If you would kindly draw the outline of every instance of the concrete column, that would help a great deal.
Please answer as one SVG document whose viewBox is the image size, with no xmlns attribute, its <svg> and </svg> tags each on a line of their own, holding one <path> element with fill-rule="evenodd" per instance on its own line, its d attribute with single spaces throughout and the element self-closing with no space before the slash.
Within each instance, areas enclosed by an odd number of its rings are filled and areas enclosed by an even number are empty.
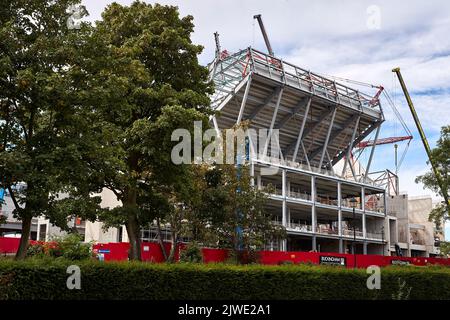
<svg viewBox="0 0 450 320">
<path fill-rule="evenodd" d="M 254 180 L 255 172 L 255 168 L 253 160 L 251 160 L 250 168 L 250 172 L 251 180 L 250 179 L 251 186 L 254 186 L 255 184 L 255 178 Z"/>
<path fill-rule="evenodd" d="M 367 235 L 366 224 L 366 216 L 365 212 L 363 212 L 362 217 L 362 226 L 363 236 L 365 239 Z"/>
<path fill-rule="evenodd" d="M 282 170 L 282 199 L 283 197 L 282 204 L 282 223 L 284 227 L 287 227 L 287 211 L 286 192 L 286 170 Z"/>
<path fill-rule="evenodd" d="M 365 211 L 365 188 L 363 187 L 361 187 L 361 210 L 364 211 Z"/>
<path fill-rule="evenodd" d="M 260 189 L 261 189 L 261 174 L 259 173 L 256 177 L 257 184 L 257 188 Z"/>
<path fill-rule="evenodd" d="M 287 251 L 287 239 L 283 239 L 281 243 L 281 251 Z"/>
<path fill-rule="evenodd" d="M 282 170 L 282 199 L 283 197 L 282 204 L 282 224 L 285 228 L 288 226 L 287 213 L 286 191 L 286 170 Z M 282 242 L 282 246 L 281 244 L 282 251 L 287 251 L 287 239 L 283 239 Z"/>
<path fill-rule="evenodd" d="M 290 225 L 290 220 L 291 222 L 290 218 L 291 220 L 290 216 L 291 217 L 290 213 L 290 209 L 291 208 L 287 207 L 287 225 Z"/>
<path fill-rule="evenodd" d="M 313 175 L 311 178 L 311 187 L 312 205 L 311 217 L 312 221 L 312 230 L 315 234 L 316 230 L 316 225 L 317 223 L 315 207 L 316 199 L 316 191 L 315 178 Z"/>
<path fill-rule="evenodd" d="M 290 197 L 290 188 L 291 190 L 290 185 L 290 181 L 291 180 L 287 179 L 286 193 L 286 197 Z"/>
<path fill-rule="evenodd" d="M 313 233 L 316 233 L 316 226 L 317 224 L 315 203 L 316 201 L 316 192 L 315 177 L 311 175 L 311 188 L 312 204 L 311 215 L 312 225 L 312 229 Z M 313 235 L 312 242 L 312 250 L 317 250 L 317 242 L 316 237 L 317 236 Z"/>
<path fill-rule="evenodd" d="M 338 235 L 341 236 L 342 236 L 342 219 L 341 202 L 341 184 L 339 181 L 337 186 L 338 202 Z"/>
<path fill-rule="evenodd" d="M 361 208 L 363 212 L 362 217 L 362 227 L 363 237 L 365 240 L 366 236 L 366 223 L 365 206 L 365 188 L 363 187 L 361 187 L 361 199 L 362 199 L 361 203 L 362 207 Z"/>
<path fill-rule="evenodd" d="M 365 240 L 363 243 L 363 254 L 366 255 L 367 255 L 367 243 Z"/>
<path fill-rule="evenodd" d="M 340 254 L 344 253 L 343 250 L 344 252 L 343 247 L 343 239 L 341 239 L 343 238 L 339 239 L 339 253 L 342 253 Z"/>
</svg>

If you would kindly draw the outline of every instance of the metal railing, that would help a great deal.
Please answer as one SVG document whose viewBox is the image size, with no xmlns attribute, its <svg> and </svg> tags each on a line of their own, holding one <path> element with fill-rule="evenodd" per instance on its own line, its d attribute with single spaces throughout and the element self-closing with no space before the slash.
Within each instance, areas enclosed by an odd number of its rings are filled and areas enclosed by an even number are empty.
<svg viewBox="0 0 450 320">
<path fill-rule="evenodd" d="M 345 228 L 343 229 L 342 230 L 342 235 L 348 237 L 353 237 L 354 235 L 354 233 L 353 229 L 349 229 Z M 355 231 L 356 237 L 363 237 L 363 232 L 361 230 L 357 230 Z"/>
<path fill-rule="evenodd" d="M 378 100 L 373 100 L 373 97 L 358 91 L 345 85 L 284 61 L 271 56 L 263 52 L 250 48 L 248 49 L 251 55 L 250 61 L 253 65 L 254 70 L 259 67 L 266 69 L 271 78 L 278 78 L 284 82 L 297 87 L 302 90 L 308 91 L 312 94 L 320 96 L 332 101 L 355 108 L 359 109 L 363 107 L 370 108 L 376 108 L 380 111 L 380 105 Z"/>
<path fill-rule="evenodd" d="M 338 206 L 338 200 L 336 199 L 331 199 L 327 197 L 316 196 L 316 202 L 319 203 L 332 206 Z"/>
<path fill-rule="evenodd" d="M 366 238 L 372 239 L 383 240 L 383 235 L 380 233 L 366 232 Z"/>
<path fill-rule="evenodd" d="M 270 78 L 297 88 L 315 95 L 320 96 L 330 101 L 351 107 L 358 110 L 363 108 L 376 110 L 381 113 L 379 100 L 366 94 L 345 85 L 284 61 L 252 48 L 248 48 L 230 55 L 224 56 L 218 61 L 215 60 L 214 68 L 210 67 L 210 73 L 216 87 L 216 90 L 212 97 L 212 105 L 217 105 L 224 100 L 227 95 L 231 94 L 234 87 L 252 71 L 258 73 L 264 72 Z"/>
<path fill-rule="evenodd" d="M 305 192 L 300 192 L 292 191 L 292 189 L 291 189 L 287 196 L 291 198 L 304 200 L 311 201 L 312 199 L 311 195 Z"/>
<path fill-rule="evenodd" d="M 288 228 L 296 231 L 303 232 L 312 232 L 312 225 L 304 224 L 302 224 L 290 222 L 288 226 Z"/>
<path fill-rule="evenodd" d="M 327 225 L 323 225 L 319 224 L 316 228 L 316 232 L 318 233 L 325 234 L 334 235 L 338 235 L 338 229 L 337 227 L 335 228 L 331 226 Z"/>
</svg>

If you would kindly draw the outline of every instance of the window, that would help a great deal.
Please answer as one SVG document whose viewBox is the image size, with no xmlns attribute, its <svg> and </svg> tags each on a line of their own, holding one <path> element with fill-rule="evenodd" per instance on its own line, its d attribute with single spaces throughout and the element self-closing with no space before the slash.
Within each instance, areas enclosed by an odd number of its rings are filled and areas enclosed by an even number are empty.
<svg viewBox="0 0 450 320">
<path fill-rule="evenodd" d="M 41 241 L 46 241 L 46 237 L 47 225 L 45 224 L 41 224 L 39 227 L 39 238 L 37 238 Z"/>
</svg>

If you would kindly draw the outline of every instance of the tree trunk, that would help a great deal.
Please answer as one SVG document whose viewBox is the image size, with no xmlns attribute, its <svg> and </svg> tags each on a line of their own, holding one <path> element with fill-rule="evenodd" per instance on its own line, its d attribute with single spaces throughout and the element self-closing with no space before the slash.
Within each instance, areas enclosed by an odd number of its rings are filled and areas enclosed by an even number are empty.
<svg viewBox="0 0 450 320">
<path fill-rule="evenodd" d="M 166 260 L 170 263 L 176 262 L 175 261 L 175 254 L 177 247 L 178 233 L 176 232 L 172 232 L 172 243 L 168 259 Z"/>
<path fill-rule="evenodd" d="M 157 226 L 157 230 L 159 242 L 164 259 L 166 262 L 168 259 L 167 253 L 166 251 L 162 237 L 160 222 L 160 218 L 158 217 L 156 218 Z"/>
<path fill-rule="evenodd" d="M 23 218 L 22 223 L 22 232 L 21 236 L 18 250 L 15 257 L 15 260 L 23 260 L 26 256 L 28 245 L 30 234 L 31 228 L 32 216 Z"/>
<path fill-rule="evenodd" d="M 126 222 L 126 227 L 128 235 L 130 246 L 129 259 L 132 260 L 141 260 L 141 249 L 140 230 L 139 225 L 136 218 L 134 214 L 129 214 L 127 224 Z"/>
</svg>

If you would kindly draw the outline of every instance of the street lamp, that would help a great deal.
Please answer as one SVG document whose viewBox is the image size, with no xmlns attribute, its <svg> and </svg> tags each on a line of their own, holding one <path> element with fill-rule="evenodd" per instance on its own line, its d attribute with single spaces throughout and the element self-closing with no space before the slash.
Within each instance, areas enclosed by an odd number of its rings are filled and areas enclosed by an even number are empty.
<svg viewBox="0 0 450 320">
<path fill-rule="evenodd" d="M 350 206 L 353 210 L 353 219 L 352 223 L 353 227 L 353 235 L 352 252 L 354 256 L 354 268 L 356 268 L 356 252 L 355 248 L 356 238 L 356 213 L 355 211 L 358 201 L 353 197 L 349 200 Z"/>
</svg>

